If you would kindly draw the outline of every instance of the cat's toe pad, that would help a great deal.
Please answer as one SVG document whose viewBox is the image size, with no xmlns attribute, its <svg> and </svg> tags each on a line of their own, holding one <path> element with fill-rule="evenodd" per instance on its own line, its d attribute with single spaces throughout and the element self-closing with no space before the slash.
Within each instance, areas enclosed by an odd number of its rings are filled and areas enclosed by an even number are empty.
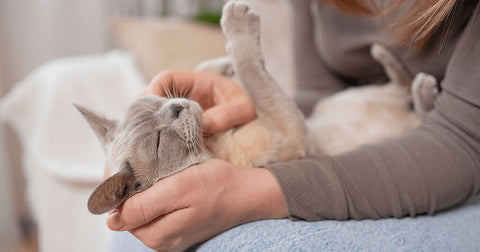
<svg viewBox="0 0 480 252">
<path fill-rule="evenodd" d="M 241 38 L 249 38 L 258 39 L 259 35 L 260 27 L 260 22 L 258 14 L 254 11 L 250 9 L 250 7 L 247 3 L 239 1 L 230 2 L 225 5 L 222 16 L 221 23 L 223 32 L 229 41 L 234 41 Z"/>
</svg>

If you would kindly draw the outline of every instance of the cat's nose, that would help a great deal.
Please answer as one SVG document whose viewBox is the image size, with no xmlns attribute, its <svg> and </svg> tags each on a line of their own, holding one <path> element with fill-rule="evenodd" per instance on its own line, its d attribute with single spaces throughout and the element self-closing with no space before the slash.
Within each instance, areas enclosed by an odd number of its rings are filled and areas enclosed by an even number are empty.
<svg viewBox="0 0 480 252">
<path fill-rule="evenodd" d="M 171 108 L 173 112 L 174 117 L 177 118 L 178 118 L 181 112 L 184 108 L 184 106 L 179 104 L 171 104 Z"/>
</svg>

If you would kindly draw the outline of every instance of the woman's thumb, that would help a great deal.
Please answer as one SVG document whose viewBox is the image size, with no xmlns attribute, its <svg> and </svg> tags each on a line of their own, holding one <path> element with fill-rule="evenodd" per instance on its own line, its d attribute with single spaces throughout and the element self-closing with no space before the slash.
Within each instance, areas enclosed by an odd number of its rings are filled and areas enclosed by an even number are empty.
<svg viewBox="0 0 480 252">
<path fill-rule="evenodd" d="M 202 128 L 203 132 L 207 135 L 226 130 L 238 125 L 244 124 L 249 122 L 255 119 L 255 111 L 253 107 L 248 103 L 233 102 L 231 103 L 218 105 L 211 108 L 205 111 L 202 116 Z"/>
</svg>

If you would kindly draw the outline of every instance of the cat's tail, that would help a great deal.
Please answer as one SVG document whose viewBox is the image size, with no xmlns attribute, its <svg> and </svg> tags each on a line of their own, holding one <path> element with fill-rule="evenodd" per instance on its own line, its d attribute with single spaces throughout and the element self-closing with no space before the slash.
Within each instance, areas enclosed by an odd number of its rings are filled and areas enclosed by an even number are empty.
<svg viewBox="0 0 480 252">
<path fill-rule="evenodd" d="M 383 46 L 377 43 L 373 43 L 370 52 L 373 58 L 382 65 L 391 83 L 397 84 L 410 87 L 413 80 L 413 76 L 400 61 L 399 59 Z"/>
</svg>

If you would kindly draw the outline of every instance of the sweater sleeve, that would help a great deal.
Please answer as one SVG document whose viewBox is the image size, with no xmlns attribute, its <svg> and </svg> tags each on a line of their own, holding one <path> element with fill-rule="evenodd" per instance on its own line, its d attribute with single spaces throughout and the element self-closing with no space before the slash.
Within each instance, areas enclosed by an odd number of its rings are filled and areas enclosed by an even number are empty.
<svg viewBox="0 0 480 252">
<path fill-rule="evenodd" d="M 314 106 L 319 100 L 336 92 L 344 88 L 343 82 L 327 69 L 320 56 L 317 51 L 314 38 L 313 25 L 311 10 L 311 0 L 289 0 L 290 5 L 293 12 L 293 33 L 292 31 L 294 65 L 295 79 L 297 90 L 295 101 L 304 114 L 309 115 L 312 111 Z"/>
<path fill-rule="evenodd" d="M 290 218 L 312 221 L 324 219 L 356 219 L 412 216 L 425 213 L 431 214 L 435 212 L 463 202 L 469 198 L 478 194 L 480 185 L 480 45 L 480 16 L 477 9 L 465 29 L 452 57 L 449 62 L 442 85 L 443 91 L 437 100 L 434 111 L 427 116 L 421 126 L 411 131 L 399 139 L 386 141 L 381 144 L 361 147 L 351 152 L 336 157 L 320 156 L 312 156 L 299 160 L 273 164 L 267 167 L 277 178 L 287 204 Z"/>
</svg>

